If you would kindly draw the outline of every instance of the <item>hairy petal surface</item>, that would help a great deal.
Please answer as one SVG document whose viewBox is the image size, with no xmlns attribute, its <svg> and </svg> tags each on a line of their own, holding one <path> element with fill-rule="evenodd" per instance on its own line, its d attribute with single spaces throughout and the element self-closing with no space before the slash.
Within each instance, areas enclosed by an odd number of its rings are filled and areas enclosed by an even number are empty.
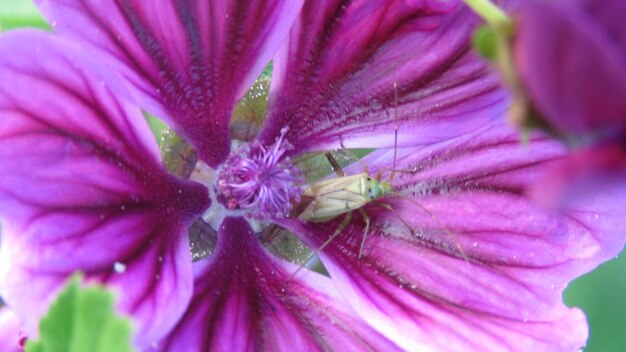
<svg viewBox="0 0 626 352">
<path fill-rule="evenodd" d="M 395 120 L 400 120 L 399 143 L 406 146 L 428 144 L 451 138 L 483 124 L 504 111 L 505 107 L 504 93 L 498 89 L 498 79 L 489 73 L 483 61 L 476 58 L 470 47 L 469 41 L 473 26 L 478 20 L 464 5 L 455 9 L 455 2 L 427 1 L 417 3 L 399 0 L 349 1 L 306 1 L 299 18 L 275 60 L 269 103 L 269 119 L 261 135 L 262 142 L 271 143 L 285 126 L 291 127 L 285 138 L 295 145 L 294 154 L 306 150 L 326 150 L 339 147 L 341 139 L 347 147 L 381 147 L 393 145 Z"/>
<path fill-rule="evenodd" d="M 541 138 L 535 138 L 527 145 L 521 145 L 517 137 L 500 126 L 490 126 L 470 135 L 422 149 L 406 148 L 398 151 L 398 168 L 418 172 L 396 174 L 391 186 L 401 195 L 381 200 L 393 210 L 372 204 L 365 209 L 372 222 L 361 260 L 356 259 L 364 233 L 364 223 L 357 212 L 344 232 L 324 250 L 322 259 L 332 277 L 354 308 L 369 322 L 407 349 L 419 341 L 438 351 L 482 350 L 497 351 L 559 351 L 580 349 L 586 341 L 587 329 L 584 315 L 579 310 L 566 308 L 562 302 L 562 291 L 569 281 L 617 254 L 624 245 L 625 192 L 610 194 L 597 193 L 583 203 L 574 204 L 563 213 L 546 213 L 525 194 L 526 188 L 537 180 L 542 166 L 563 156 L 563 152 L 557 144 Z M 329 224 L 285 224 L 314 246 L 320 246 L 337 227 L 338 220 Z M 381 150 L 366 158 L 373 174 L 380 168 L 390 170 L 393 150 Z"/>
<path fill-rule="evenodd" d="M 82 50 L 44 32 L 20 31 L 4 34 L 0 40 L 0 124 L 0 216 L 3 226 L 0 268 L 3 296 L 24 323 L 28 333 L 34 333 L 40 317 L 68 275 L 77 270 L 83 271 L 87 279 L 102 282 L 120 290 L 119 308 L 134 316 L 137 324 L 138 344 L 161 337 L 182 314 L 191 296 L 193 278 L 186 233 L 187 224 L 210 204 L 205 186 L 171 177 L 160 164 L 157 144 L 140 111 L 111 92 L 121 92 L 121 82 L 112 77 L 106 67 L 86 63 Z"/>
<path fill-rule="evenodd" d="M 566 136 L 591 134 L 591 138 L 606 138 L 623 137 L 626 132 L 626 104 L 622 101 L 626 90 L 626 24 L 619 15 L 626 11 L 626 2 L 619 0 L 593 1 L 553 1 L 549 2 L 529 1 L 524 4 L 517 15 L 517 29 L 514 45 L 515 64 L 524 85 L 534 105 L 553 128 Z"/>
<path fill-rule="evenodd" d="M 158 347 L 164 351 L 366 351 L 398 351 L 397 347 L 358 318 L 337 292 L 329 279 L 305 269 L 297 278 L 290 278 L 290 273 L 296 270 L 295 266 L 282 262 L 266 253 L 259 243 L 247 221 L 240 217 L 227 217 L 220 227 L 218 245 L 215 254 L 209 259 L 196 265 L 194 295 L 186 314 L 168 337 Z"/>
<path fill-rule="evenodd" d="M 120 71 L 131 85 L 133 94 L 143 107 L 163 118 L 191 141 L 204 161 L 214 168 L 225 159 L 230 149 L 229 120 L 236 101 L 252 84 L 272 56 L 287 33 L 301 6 L 303 0 L 257 0 L 253 1 L 231 0 L 164 0 L 152 1 L 130 0 L 38 0 L 37 2 L 45 15 L 59 33 L 80 41 L 111 59 L 115 69 Z"/>
</svg>

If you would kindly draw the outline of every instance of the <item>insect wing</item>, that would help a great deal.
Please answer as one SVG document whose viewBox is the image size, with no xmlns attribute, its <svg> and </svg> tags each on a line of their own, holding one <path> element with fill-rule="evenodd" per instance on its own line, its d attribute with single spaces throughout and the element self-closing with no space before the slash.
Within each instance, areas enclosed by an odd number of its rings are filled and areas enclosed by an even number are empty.
<svg viewBox="0 0 626 352">
<path fill-rule="evenodd" d="M 311 221 L 326 221 L 336 217 L 347 212 L 360 208 L 369 202 L 369 199 L 365 196 L 361 190 L 362 179 L 368 175 L 360 174 L 321 181 L 312 185 L 306 190 L 304 194 L 314 198 L 306 208 L 299 216 L 300 219 Z"/>
<path fill-rule="evenodd" d="M 365 174 L 357 174 L 359 175 L 354 175 L 334 178 L 320 181 L 315 183 L 311 185 L 304 191 L 304 195 L 316 198 L 322 197 L 346 190 L 351 190 L 356 188 L 360 184 L 361 180 Z"/>
<path fill-rule="evenodd" d="M 319 197 L 312 201 L 309 205 L 299 217 L 301 219 L 311 221 L 327 221 L 347 212 L 360 208 L 368 203 L 368 199 L 361 195 L 346 191 L 339 191 L 332 193 L 332 196 L 326 195 L 328 196 Z"/>
</svg>

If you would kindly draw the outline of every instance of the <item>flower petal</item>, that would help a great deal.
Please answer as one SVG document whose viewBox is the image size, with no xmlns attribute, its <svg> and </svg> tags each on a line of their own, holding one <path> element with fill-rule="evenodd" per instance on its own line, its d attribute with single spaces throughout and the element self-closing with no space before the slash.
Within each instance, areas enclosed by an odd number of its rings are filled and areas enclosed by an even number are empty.
<svg viewBox="0 0 626 352">
<path fill-rule="evenodd" d="M 285 138 L 295 146 L 294 154 L 307 150 L 327 150 L 339 147 L 341 139 L 348 148 L 375 148 L 393 145 L 396 115 L 400 123 L 399 144 L 407 146 L 432 143 L 447 139 L 473 129 L 498 116 L 506 109 L 503 91 L 498 89 L 499 79 L 490 73 L 483 61 L 476 58 L 470 47 L 469 40 L 477 18 L 463 5 L 447 15 L 441 14 L 452 11 L 456 2 L 426 1 L 420 6 L 410 5 L 403 0 L 343 1 L 307 1 L 290 35 L 289 40 L 281 49 L 274 62 L 274 72 L 268 105 L 269 118 L 260 138 L 264 143 L 271 144 L 285 126 L 291 127 Z M 395 109 L 396 97 L 395 83 L 397 83 L 398 109 Z"/>
<path fill-rule="evenodd" d="M 218 248 L 210 260 L 198 264 L 193 299 L 188 311 L 167 339 L 158 346 L 164 351 L 355 351 L 396 351 L 397 347 L 377 333 L 357 317 L 346 305 L 328 279 L 318 274 L 303 271 L 301 279 L 290 279 L 289 272 L 297 268 L 292 265 L 287 266 L 269 255 L 259 246 L 258 241 L 246 220 L 240 217 L 227 217 L 220 227 Z"/>
<path fill-rule="evenodd" d="M 103 53 L 130 83 L 133 94 L 143 107 L 165 119 L 196 147 L 202 160 L 214 168 L 225 159 L 230 149 L 229 120 L 237 98 L 245 92 L 261 72 L 286 35 L 302 4 L 302 0 L 268 0 L 246 1 L 237 0 L 185 1 L 163 0 L 159 1 L 121 0 L 108 1 L 94 0 L 38 0 L 39 6 L 57 31 Z"/>
<path fill-rule="evenodd" d="M 0 308 L 0 350 L 6 352 L 24 352 L 23 346 L 20 346 L 21 340 L 24 338 L 21 334 L 21 325 L 18 319 L 12 311 L 7 307 L 5 306 Z"/>
<path fill-rule="evenodd" d="M 3 34 L 0 40 L 0 130 L 0 214 L 3 226 L 0 266 L 3 296 L 24 323 L 28 333 L 35 333 L 39 318 L 68 275 L 77 270 L 85 272 L 87 278 L 103 282 L 120 290 L 120 309 L 135 316 L 138 326 L 138 341 L 157 339 L 166 332 L 183 312 L 191 295 L 192 278 L 191 261 L 186 233 L 187 224 L 210 204 L 205 186 L 171 177 L 159 163 L 158 149 L 153 136 L 140 111 L 111 93 L 121 91 L 121 85 L 105 66 L 97 66 L 92 57 L 83 57 L 83 50 L 44 32 L 20 31 Z"/>
<path fill-rule="evenodd" d="M 600 1 L 565 1 L 547 2 L 529 1 L 524 3 L 517 17 L 517 31 L 514 44 L 515 64 L 524 85 L 534 105 L 553 128 L 567 136 L 573 134 L 595 134 L 594 138 L 609 138 L 626 133 L 626 104 L 622 101 L 626 88 L 626 48 L 626 23 L 615 16 L 626 11 L 626 2 L 618 0 Z"/>
<path fill-rule="evenodd" d="M 564 207 L 573 202 L 585 201 L 588 197 L 592 197 L 594 193 L 608 193 L 615 189 L 626 188 L 626 152 L 620 144 L 600 146 L 574 151 L 568 157 L 550 166 L 543 174 L 539 181 L 535 183 L 529 193 L 534 200 L 548 209 L 558 209 Z"/>
<path fill-rule="evenodd" d="M 398 173 L 393 181 L 394 190 L 403 195 L 382 200 L 391 210 L 372 204 L 365 209 L 372 222 L 361 260 L 357 257 L 364 232 L 364 222 L 357 213 L 351 223 L 323 252 L 322 260 L 332 277 L 354 308 L 369 322 L 406 349 L 420 341 L 437 351 L 481 350 L 498 351 L 552 351 L 575 350 L 583 346 L 587 337 L 586 322 L 581 311 L 565 307 L 562 302 L 562 291 L 569 281 L 617 254 L 623 247 L 626 191 L 610 194 L 599 194 L 573 205 L 564 214 L 546 213 L 524 194 L 525 188 L 536 181 L 542 166 L 563 156 L 563 152 L 557 144 L 542 138 L 533 139 L 528 145 L 521 145 L 517 138 L 504 128 L 491 126 L 476 133 L 427 148 L 408 148 L 398 151 L 398 168 L 408 170 L 417 167 L 417 173 Z M 337 228 L 339 220 L 320 224 L 283 224 L 317 247 Z M 372 172 L 379 168 L 390 170 L 393 150 L 375 152 L 367 158 Z"/>
</svg>

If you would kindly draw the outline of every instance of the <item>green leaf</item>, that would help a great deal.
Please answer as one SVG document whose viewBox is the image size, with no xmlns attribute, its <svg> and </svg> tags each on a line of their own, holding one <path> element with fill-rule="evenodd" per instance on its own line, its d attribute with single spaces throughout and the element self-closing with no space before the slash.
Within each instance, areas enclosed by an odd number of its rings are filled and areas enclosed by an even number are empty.
<svg viewBox="0 0 626 352">
<path fill-rule="evenodd" d="M 259 79 L 268 78 L 266 79 L 271 79 L 273 68 L 273 61 L 270 61 L 269 63 L 264 69 L 259 78 Z"/>
<path fill-rule="evenodd" d="M 120 352 L 129 352 L 134 351 L 131 344 L 132 328 L 130 320 L 122 317 L 115 311 L 113 294 L 101 286 L 93 285 L 85 287 L 81 285 L 81 275 L 76 274 L 71 279 L 66 287 L 51 305 L 48 314 L 42 318 L 39 328 L 39 341 L 28 340 L 26 347 L 26 352 L 80 352 L 84 351 L 99 352 L 115 351 Z"/>
<path fill-rule="evenodd" d="M 38 10 L 35 6 L 32 0 L 0 0 L 0 30 L 4 30 L 21 27 L 36 27 L 45 29 L 49 29 L 49 26 Z"/>
<path fill-rule="evenodd" d="M 493 27 L 487 26 L 478 27 L 474 33 L 472 42 L 474 47 L 480 55 L 487 59 L 492 60 L 496 58 L 498 51 L 498 44 L 499 40 L 497 31 Z"/>
</svg>

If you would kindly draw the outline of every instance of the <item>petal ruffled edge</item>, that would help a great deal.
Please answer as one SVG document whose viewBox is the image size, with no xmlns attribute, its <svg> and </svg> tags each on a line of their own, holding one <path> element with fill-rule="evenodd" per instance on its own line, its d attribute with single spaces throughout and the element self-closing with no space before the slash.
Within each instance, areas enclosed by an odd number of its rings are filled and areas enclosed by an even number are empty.
<svg viewBox="0 0 626 352">
<path fill-rule="evenodd" d="M 24 350 L 25 335 L 23 333 L 20 322 L 17 317 L 8 307 L 5 306 L 0 308 L 0 350 L 6 352 L 23 352 Z"/>
<path fill-rule="evenodd" d="M 427 148 L 406 148 L 398 151 L 398 168 L 417 172 L 397 174 L 392 183 L 395 191 L 406 196 L 381 200 L 392 209 L 371 204 L 364 209 L 372 221 L 361 261 L 358 256 L 365 225 L 358 213 L 338 237 L 323 250 L 322 260 L 340 290 L 356 311 L 363 312 L 362 317 L 405 349 L 422 343 L 436 350 L 573 350 L 583 347 L 587 337 L 587 327 L 584 315 L 580 310 L 566 308 L 562 302 L 562 291 L 569 281 L 616 255 L 624 245 L 624 224 L 626 191 L 598 193 L 558 213 L 547 211 L 535 204 L 524 192 L 539 179 L 544 166 L 562 159 L 565 155 L 564 147 L 544 137 L 532 138 L 528 145 L 521 145 L 518 137 L 500 123 L 475 133 Z M 297 234 L 314 247 L 319 247 L 338 227 L 341 219 L 326 223 L 303 224 L 295 220 L 282 220 L 282 225 Z M 365 158 L 373 175 L 378 169 L 389 170 L 393 159 L 393 150 L 380 150 Z"/>
</svg>

